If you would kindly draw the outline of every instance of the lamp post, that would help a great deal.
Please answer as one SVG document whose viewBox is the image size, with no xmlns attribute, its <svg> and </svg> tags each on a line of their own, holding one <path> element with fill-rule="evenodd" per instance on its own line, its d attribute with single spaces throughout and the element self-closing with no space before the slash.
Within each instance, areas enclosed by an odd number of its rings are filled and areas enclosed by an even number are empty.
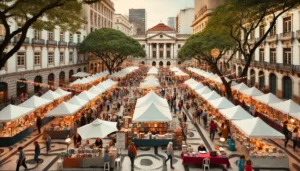
<svg viewBox="0 0 300 171">
<path fill-rule="evenodd" d="M 70 144 L 71 140 L 71 138 L 67 137 L 65 141 L 67 144 L 67 158 L 68 156 L 68 148 Z"/>
</svg>

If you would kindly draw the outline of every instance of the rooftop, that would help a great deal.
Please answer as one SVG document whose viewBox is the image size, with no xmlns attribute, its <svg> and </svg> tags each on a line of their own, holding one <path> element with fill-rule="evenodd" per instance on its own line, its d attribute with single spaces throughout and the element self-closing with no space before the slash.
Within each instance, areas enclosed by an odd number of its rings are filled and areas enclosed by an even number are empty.
<svg viewBox="0 0 300 171">
<path fill-rule="evenodd" d="M 149 29 L 148 31 L 175 31 L 173 29 L 166 25 L 162 23 L 159 23 L 159 24 Z"/>
</svg>

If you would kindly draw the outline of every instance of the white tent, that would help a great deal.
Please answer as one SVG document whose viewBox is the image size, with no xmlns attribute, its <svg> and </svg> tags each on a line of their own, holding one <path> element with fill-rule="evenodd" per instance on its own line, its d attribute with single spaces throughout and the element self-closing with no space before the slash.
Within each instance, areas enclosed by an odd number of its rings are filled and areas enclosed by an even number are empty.
<svg viewBox="0 0 300 171">
<path fill-rule="evenodd" d="M 79 72 L 71 76 L 74 77 L 86 77 L 90 75 L 91 74 L 83 72 Z"/>
<path fill-rule="evenodd" d="M 92 86 L 88 91 L 88 92 L 99 95 L 103 93 L 104 92 L 106 91 L 98 87 L 94 86 Z"/>
<path fill-rule="evenodd" d="M 81 106 L 76 105 L 66 102 L 62 102 L 62 103 L 57 106 L 57 107 L 53 109 L 45 115 L 45 117 L 62 116 L 71 116 L 75 114 L 77 112 L 83 107 Z"/>
<path fill-rule="evenodd" d="M 203 96 L 201 95 L 206 94 L 212 91 L 206 86 L 202 88 L 197 90 L 196 91 L 197 94 Z"/>
<path fill-rule="evenodd" d="M 103 85 L 103 82 L 99 83 L 96 87 L 105 91 L 108 89 L 107 87 Z"/>
<path fill-rule="evenodd" d="M 77 96 L 73 96 L 68 102 L 68 103 L 80 106 L 82 107 L 86 105 L 89 101 L 88 100 L 84 100 L 80 98 Z"/>
<path fill-rule="evenodd" d="M 211 91 L 211 92 L 201 95 L 200 96 L 204 99 L 208 101 L 208 100 L 212 100 L 217 99 L 222 97 L 217 93 L 215 91 Z"/>
<path fill-rule="evenodd" d="M 155 76 L 151 75 L 149 76 L 144 79 L 145 81 L 150 80 L 157 80 L 158 82 L 158 80 Z"/>
<path fill-rule="evenodd" d="M 77 96 L 80 98 L 84 100 L 90 101 L 91 100 L 92 100 L 97 97 L 97 94 L 94 94 L 87 91 L 83 91 Z"/>
<path fill-rule="evenodd" d="M 53 92 L 55 92 L 61 95 L 61 97 L 64 97 L 72 94 L 72 93 L 64 90 L 60 88 L 58 88 Z"/>
<path fill-rule="evenodd" d="M 173 67 L 170 69 L 172 72 L 176 72 L 181 70 L 177 67 Z"/>
<path fill-rule="evenodd" d="M 73 82 L 69 84 L 72 86 L 72 85 L 85 84 L 85 82 L 81 79 L 78 79 Z"/>
<path fill-rule="evenodd" d="M 224 109 L 234 107 L 234 106 L 227 98 L 223 97 L 221 97 L 221 98 L 213 100 L 208 101 L 208 103 L 216 109 Z"/>
<path fill-rule="evenodd" d="M 147 81 L 140 83 L 140 88 L 152 88 L 160 86 L 160 85 L 159 81 L 158 81 L 154 79 L 148 79 Z"/>
<path fill-rule="evenodd" d="M 34 108 L 29 108 L 17 106 L 9 104 L 9 105 L 4 108 L 0 111 L 0 122 L 10 122 L 18 119 L 34 111 L 36 109 Z"/>
<path fill-rule="evenodd" d="M 235 81 L 232 81 L 231 84 L 231 86 L 234 86 L 239 84 Z"/>
<path fill-rule="evenodd" d="M 155 67 L 151 67 L 148 71 L 147 75 L 148 74 L 158 74 L 158 69 Z"/>
<path fill-rule="evenodd" d="M 148 104 L 153 102 L 154 103 L 161 106 L 169 108 L 167 107 L 169 107 L 168 103 L 166 99 L 162 98 L 155 93 L 154 91 L 150 91 L 148 94 L 138 99 L 137 100 L 135 108 L 136 106 L 136 108 L 148 105 Z"/>
<path fill-rule="evenodd" d="M 175 72 L 175 76 L 189 76 L 189 75 L 180 70 L 181 71 Z"/>
<path fill-rule="evenodd" d="M 82 138 L 82 139 L 97 138 L 104 138 L 109 134 L 113 132 L 114 132 L 118 131 L 117 126 L 117 122 L 111 122 L 98 119 L 96 119 L 91 123 L 87 125 L 81 127 L 77 129 L 77 131 Z"/>
<path fill-rule="evenodd" d="M 103 81 L 105 82 L 99 83 L 102 85 L 98 87 L 97 85 L 97 87 L 101 89 L 101 86 L 106 90 L 110 89 L 114 84 L 115 86 L 115 84 L 107 81 Z"/>
<path fill-rule="evenodd" d="M 192 84 L 199 83 L 197 81 L 192 78 L 191 78 L 187 80 L 183 83 L 188 85 L 190 84 Z"/>
<path fill-rule="evenodd" d="M 164 107 L 153 103 L 148 104 L 148 105 L 137 108 L 136 107 L 134 113 L 133 117 L 132 122 L 167 122 L 172 121 L 172 115 L 169 108 Z"/>
<path fill-rule="evenodd" d="M 251 97 L 264 95 L 264 93 L 263 93 L 255 87 L 252 87 L 252 88 L 241 90 L 240 92 Z"/>
<path fill-rule="evenodd" d="M 218 111 L 226 118 L 230 120 L 240 120 L 253 118 L 253 116 L 246 111 L 240 106 L 238 105 L 239 106 L 230 107 L 232 108 L 222 109 Z"/>
<path fill-rule="evenodd" d="M 265 94 L 260 96 L 253 97 L 254 100 L 255 98 L 255 100 L 260 102 L 264 104 L 268 104 L 282 102 L 282 100 L 278 98 L 278 97 L 271 93 L 267 93 L 269 94 Z"/>
<path fill-rule="evenodd" d="M 52 102 L 52 100 L 49 100 L 42 98 L 39 97 L 34 95 L 35 96 L 33 96 L 24 102 L 17 106 L 31 108 L 39 108 L 48 104 Z"/>
<path fill-rule="evenodd" d="M 62 97 L 61 95 L 57 93 L 50 90 L 49 89 L 46 93 L 41 96 L 41 98 L 43 98 L 49 100 L 56 100 Z"/>
<path fill-rule="evenodd" d="M 201 83 L 198 84 L 194 85 L 196 84 L 191 84 L 190 87 L 191 89 L 196 90 L 203 88 L 205 86 Z"/>
<path fill-rule="evenodd" d="M 286 100 L 286 101 L 275 103 L 269 104 L 269 106 L 283 113 L 288 114 L 292 113 L 296 113 L 300 111 L 300 106 L 293 101 L 291 100 Z"/>
<path fill-rule="evenodd" d="M 242 82 L 242 83 L 239 84 L 231 87 L 231 88 L 235 90 L 240 91 L 247 89 L 249 89 L 249 87 Z"/>
<path fill-rule="evenodd" d="M 263 121 L 259 118 L 258 117 L 254 118 L 241 120 L 232 121 L 232 122 L 243 134 L 249 138 L 261 138 L 280 139 L 284 139 L 285 137 L 283 134 L 274 129 L 268 125 Z"/>
<path fill-rule="evenodd" d="M 117 84 L 118 83 L 110 79 L 108 79 L 104 81 L 106 83 L 112 86 Z"/>
</svg>

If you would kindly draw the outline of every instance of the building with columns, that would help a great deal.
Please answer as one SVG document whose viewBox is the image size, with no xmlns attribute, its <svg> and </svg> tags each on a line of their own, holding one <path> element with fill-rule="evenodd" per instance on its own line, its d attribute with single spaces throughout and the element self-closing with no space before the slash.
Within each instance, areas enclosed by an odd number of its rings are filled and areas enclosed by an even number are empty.
<svg viewBox="0 0 300 171">
<path fill-rule="evenodd" d="M 176 33 L 173 29 L 162 23 L 159 23 L 159 24 L 153 27 L 148 30 L 147 31 L 145 35 L 137 35 L 132 37 L 137 40 L 142 46 L 144 49 L 146 53 L 146 58 L 139 58 L 134 60 L 135 63 L 137 63 L 155 66 L 162 66 L 164 67 L 172 65 L 176 65 L 181 63 L 178 59 L 178 53 L 180 49 L 184 44 L 187 39 L 190 35 L 186 34 L 176 34 Z"/>
<path fill-rule="evenodd" d="M 128 36 L 130 35 L 131 27 L 131 23 L 129 21 L 128 16 L 125 16 L 121 14 L 114 14 L 114 29 L 118 30 L 122 32 Z"/>
</svg>

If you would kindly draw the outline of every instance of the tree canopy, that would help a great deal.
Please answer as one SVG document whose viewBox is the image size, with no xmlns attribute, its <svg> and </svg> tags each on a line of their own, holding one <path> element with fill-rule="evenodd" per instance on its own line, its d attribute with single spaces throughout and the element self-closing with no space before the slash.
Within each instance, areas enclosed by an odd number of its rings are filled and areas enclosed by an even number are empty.
<svg viewBox="0 0 300 171">
<path fill-rule="evenodd" d="M 96 56 L 100 58 L 108 69 L 111 74 L 116 68 L 117 68 L 126 60 L 128 56 L 137 57 L 145 57 L 146 55 L 144 50 L 138 41 L 132 38 L 127 36 L 120 31 L 108 28 L 103 28 L 90 33 L 80 46 L 80 53 L 91 53 Z"/>
<path fill-rule="evenodd" d="M 4 26 L 5 31 L 5 35 L 2 39 L 0 45 L 0 68 L 4 66 L 7 60 L 15 53 L 20 49 L 26 38 L 28 30 L 32 27 L 39 30 L 45 29 L 46 30 L 52 30 L 56 28 L 59 28 L 65 31 L 69 31 L 74 32 L 78 30 L 82 25 L 84 21 L 81 16 L 82 3 L 86 3 L 90 4 L 93 3 L 102 1 L 100 0 L 80 0 L 82 1 L 74 0 L 2 0 L 0 3 L 0 24 Z M 16 41 L 14 41 L 15 44 L 13 48 L 7 51 L 6 50 L 11 40 L 19 34 L 19 39 Z M 12 30 L 11 25 L 12 22 L 17 22 L 18 27 L 16 30 Z"/>
</svg>

